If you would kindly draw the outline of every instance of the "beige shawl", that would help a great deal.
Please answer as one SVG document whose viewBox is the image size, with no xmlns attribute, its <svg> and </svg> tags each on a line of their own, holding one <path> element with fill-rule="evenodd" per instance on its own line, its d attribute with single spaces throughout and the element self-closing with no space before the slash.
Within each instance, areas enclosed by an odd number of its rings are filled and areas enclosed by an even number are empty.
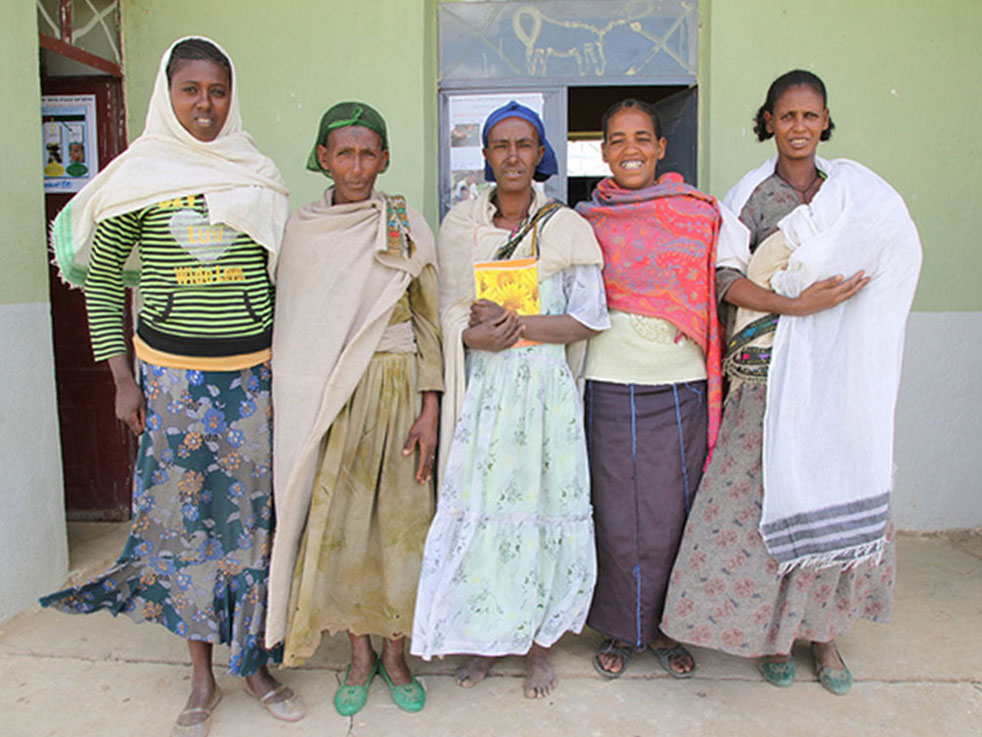
<svg viewBox="0 0 982 737">
<path fill-rule="evenodd" d="M 792 252 L 782 231 L 777 230 L 762 242 L 751 257 L 747 267 L 747 279 L 768 291 L 772 291 L 771 279 L 780 271 L 786 268 Z M 736 335 L 752 322 L 766 316 L 768 313 L 743 307 L 738 307 L 731 335 Z M 758 347 L 772 347 L 775 333 L 769 332 L 756 339 L 749 344 Z"/>
<path fill-rule="evenodd" d="M 374 191 L 366 202 L 332 205 L 333 188 L 322 199 L 302 207 L 288 222 L 277 272 L 278 282 L 272 351 L 274 419 L 274 488 L 276 531 L 270 568 L 266 641 L 268 647 L 284 640 L 294 565 L 306 521 L 318 455 L 324 435 L 354 391 L 380 341 L 394 307 L 414 277 L 436 259 L 432 233 L 419 212 L 406 207 L 415 250 L 409 258 L 388 250 L 387 212 L 385 196 Z"/>
<path fill-rule="evenodd" d="M 443 474 L 454 429 L 466 391 L 465 361 L 462 334 L 469 324 L 470 306 L 475 297 L 474 262 L 492 260 L 498 248 L 506 242 L 511 233 L 495 226 L 492 219 L 496 209 L 490 198 L 496 190 L 492 188 L 481 193 L 478 198 L 459 203 L 446 216 L 441 226 L 437 248 L 440 272 L 440 318 L 444 352 L 445 388 L 441 408 L 439 470 Z M 563 207 L 543 226 L 538 236 L 540 250 L 538 272 L 540 282 L 564 268 L 579 265 L 602 265 L 602 253 L 589 224 L 571 209 Z M 582 363 L 585 341 L 578 341 L 567 348 L 567 357 L 576 375 Z M 532 231 L 513 252 L 512 259 L 532 257 Z M 534 214 L 550 200 L 535 188 L 530 214 Z"/>
</svg>

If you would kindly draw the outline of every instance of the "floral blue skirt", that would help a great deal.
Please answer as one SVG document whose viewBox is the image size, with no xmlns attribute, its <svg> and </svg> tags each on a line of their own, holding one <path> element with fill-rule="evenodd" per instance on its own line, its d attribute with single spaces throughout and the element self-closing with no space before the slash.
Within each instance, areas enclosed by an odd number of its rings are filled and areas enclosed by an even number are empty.
<svg viewBox="0 0 982 737">
<path fill-rule="evenodd" d="M 271 466 L 272 428 L 270 394 L 271 374 L 268 362 L 244 370 L 209 372 L 168 368 L 142 363 L 142 382 L 147 403 L 146 427 L 139 443 L 133 490 L 133 527 L 122 554 L 108 571 L 88 583 L 43 597 L 40 603 L 70 613 L 86 613 L 101 609 L 125 613 L 136 621 L 158 622 L 184 639 L 231 645 L 229 672 L 238 676 L 252 675 L 260 666 L 280 661 L 281 649 L 268 650 L 263 647 L 269 557 L 273 526 Z"/>
</svg>

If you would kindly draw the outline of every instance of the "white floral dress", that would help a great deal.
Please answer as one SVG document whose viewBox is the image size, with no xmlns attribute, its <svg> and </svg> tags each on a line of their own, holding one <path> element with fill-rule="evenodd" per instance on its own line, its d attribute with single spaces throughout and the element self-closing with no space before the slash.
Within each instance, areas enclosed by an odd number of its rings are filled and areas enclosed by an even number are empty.
<svg viewBox="0 0 982 737">
<path fill-rule="evenodd" d="M 412 652 L 426 659 L 447 654 L 509 655 L 527 653 L 533 643 L 549 648 L 567 631 L 580 632 L 589 609 L 596 576 L 596 561 L 585 437 L 579 393 L 565 356 L 565 345 L 541 344 L 495 352 L 469 351 L 467 393 L 456 427 L 434 519 L 426 541 L 414 621 Z M 584 265 L 561 271 L 540 282 L 542 314 L 569 314 L 587 326 L 600 331 L 609 326 L 600 268 Z"/>
</svg>

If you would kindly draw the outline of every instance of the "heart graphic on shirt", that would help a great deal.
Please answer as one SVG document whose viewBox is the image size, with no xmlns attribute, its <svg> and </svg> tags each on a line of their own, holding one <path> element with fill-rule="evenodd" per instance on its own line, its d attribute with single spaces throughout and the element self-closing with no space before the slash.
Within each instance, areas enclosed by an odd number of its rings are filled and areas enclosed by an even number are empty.
<svg viewBox="0 0 982 737">
<path fill-rule="evenodd" d="M 201 263 L 212 263 L 222 256 L 231 246 L 240 233 L 226 224 L 209 224 L 205 216 L 195 211 L 185 209 L 174 213 L 169 222 L 170 233 L 176 242 L 187 252 Z"/>
</svg>

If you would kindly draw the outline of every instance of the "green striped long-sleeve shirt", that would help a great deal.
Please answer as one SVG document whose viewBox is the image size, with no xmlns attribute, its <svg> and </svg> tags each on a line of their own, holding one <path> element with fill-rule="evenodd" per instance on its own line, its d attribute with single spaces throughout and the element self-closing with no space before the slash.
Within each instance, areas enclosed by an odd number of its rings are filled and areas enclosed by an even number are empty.
<svg viewBox="0 0 982 737">
<path fill-rule="evenodd" d="M 250 353 L 266 349 L 270 346 L 274 300 L 272 284 L 267 272 L 267 251 L 245 234 L 221 224 L 209 225 L 204 196 L 198 195 L 173 199 L 101 221 L 96 228 L 85 287 L 86 305 L 94 357 L 97 361 L 125 352 L 123 265 L 135 245 L 139 245 L 141 305 L 136 332 L 153 349 L 176 355 L 218 357 Z"/>
</svg>

